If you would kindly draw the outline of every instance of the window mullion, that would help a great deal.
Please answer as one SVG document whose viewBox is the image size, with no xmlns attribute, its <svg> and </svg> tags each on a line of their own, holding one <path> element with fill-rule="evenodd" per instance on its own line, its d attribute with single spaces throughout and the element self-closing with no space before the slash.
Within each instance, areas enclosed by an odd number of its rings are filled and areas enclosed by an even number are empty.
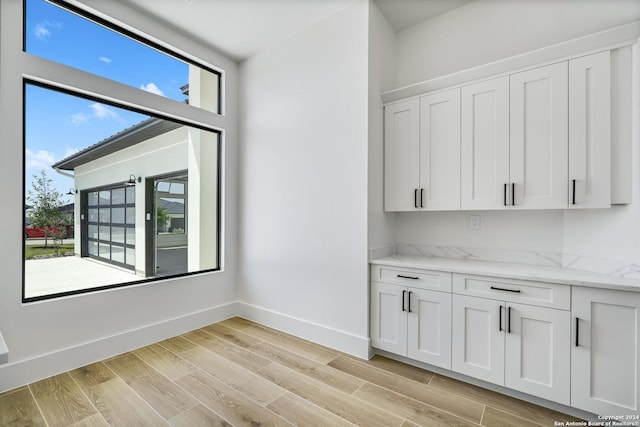
<svg viewBox="0 0 640 427">
<path fill-rule="evenodd" d="M 23 76 L 32 81 L 64 90 L 84 95 L 123 107 L 146 112 L 200 127 L 217 131 L 225 128 L 226 120 L 224 116 L 169 99 L 152 93 L 56 62 L 22 52 L 19 56 L 22 63 Z"/>
</svg>

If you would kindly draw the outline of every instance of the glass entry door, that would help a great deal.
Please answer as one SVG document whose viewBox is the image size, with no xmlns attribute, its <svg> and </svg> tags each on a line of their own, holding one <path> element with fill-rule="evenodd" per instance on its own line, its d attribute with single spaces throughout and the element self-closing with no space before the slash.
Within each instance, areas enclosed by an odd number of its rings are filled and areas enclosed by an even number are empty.
<svg viewBox="0 0 640 427">
<path fill-rule="evenodd" d="M 155 265 L 155 276 L 182 274 L 188 272 L 188 225 L 187 221 L 188 199 L 188 174 L 184 173 L 170 176 L 165 176 L 153 179 L 153 211 L 155 216 L 153 241 Z"/>
</svg>

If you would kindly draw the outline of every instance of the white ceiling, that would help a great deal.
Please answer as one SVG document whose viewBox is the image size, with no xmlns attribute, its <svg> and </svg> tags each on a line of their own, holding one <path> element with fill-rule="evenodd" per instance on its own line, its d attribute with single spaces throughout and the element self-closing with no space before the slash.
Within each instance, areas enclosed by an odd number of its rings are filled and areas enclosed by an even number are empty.
<svg viewBox="0 0 640 427">
<path fill-rule="evenodd" d="M 353 2 L 353 0 L 122 0 L 122 1 L 176 28 L 187 35 L 211 45 L 234 59 L 240 61 L 249 57 L 269 46 L 282 41 L 332 15 Z M 467 3 L 472 0 L 374 0 L 396 31 L 398 31 Z"/>
<path fill-rule="evenodd" d="M 377 5 L 390 23 L 396 32 L 401 31 L 409 27 L 426 20 L 442 14 L 471 2 L 472 0 L 373 0 Z"/>
</svg>

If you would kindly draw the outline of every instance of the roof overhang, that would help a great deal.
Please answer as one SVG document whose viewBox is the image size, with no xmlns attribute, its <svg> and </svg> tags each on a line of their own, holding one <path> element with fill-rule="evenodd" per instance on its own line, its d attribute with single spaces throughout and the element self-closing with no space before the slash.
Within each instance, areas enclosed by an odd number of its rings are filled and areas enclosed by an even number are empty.
<svg viewBox="0 0 640 427">
<path fill-rule="evenodd" d="M 172 121 L 156 118 L 150 118 L 120 132 L 79 152 L 72 155 L 52 165 L 53 169 L 67 170 L 72 171 L 77 167 L 121 150 L 132 146 L 181 127 L 182 125 Z"/>
</svg>

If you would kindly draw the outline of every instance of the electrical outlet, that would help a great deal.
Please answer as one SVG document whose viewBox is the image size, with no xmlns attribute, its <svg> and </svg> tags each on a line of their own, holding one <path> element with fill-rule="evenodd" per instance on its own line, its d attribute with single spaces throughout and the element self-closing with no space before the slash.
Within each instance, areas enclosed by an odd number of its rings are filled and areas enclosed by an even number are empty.
<svg viewBox="0 0 640 427">
<path fill-rule="evenodd" d="M 480 216 L 478 215 L 470 215 L 469 220 L 469 226 L 471 230 L 479 230 L 480 228 Z"/>
</svg>

